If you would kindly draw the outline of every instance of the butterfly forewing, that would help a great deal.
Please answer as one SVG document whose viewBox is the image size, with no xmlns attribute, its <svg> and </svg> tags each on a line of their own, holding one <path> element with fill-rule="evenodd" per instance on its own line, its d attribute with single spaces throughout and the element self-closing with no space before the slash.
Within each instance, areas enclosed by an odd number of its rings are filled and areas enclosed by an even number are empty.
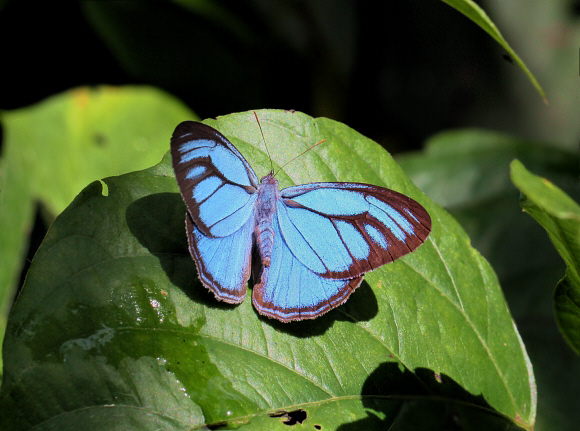
<svg viewBox="0 0 580 431">
<path fill-rule="evenodd" d="M 176 128 L 171 141 L 171 149 L 173 165 L 178 183 L 189 212 L 201 232 L 207 235 L 221 237 L 230 235 L 243 226 L 245 222 L 251 215 L 258 185 L 258 180 L 253 170 L 244 158 L 226 138 L 214 129 L 204 124 L 188 121 L 182 123 Z"/>
<path fill-rule="evenodd" d="M 316 183 L 284 189 L 281 193 L 283 205 L 278 205 L 278 216 L 281 228 L 281 233 L 293 254 L 308 268 L 326 278 L 343 278 L 356 277 L 398 258 L 414 250 L 426 240 L 431 227 L 431 220 L 426 210 L 414 200 L 395 191 L 371 185 L 354 183 Z"/>
</svg>

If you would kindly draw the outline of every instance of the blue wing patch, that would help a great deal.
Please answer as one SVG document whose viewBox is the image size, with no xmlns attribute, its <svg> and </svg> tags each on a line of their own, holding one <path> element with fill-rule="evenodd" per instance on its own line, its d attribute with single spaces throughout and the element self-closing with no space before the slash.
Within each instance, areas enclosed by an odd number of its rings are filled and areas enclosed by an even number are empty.
<svg viewBox="0 0 580 431">
<path fill-rule="evenodd" d="M 365 274 L 414 250 L 426 240 L 431 228 L 431 217 L 419 203 L 400 193 L 373 185 L 353 183 L 314 183 L 278 190 L 278 183 L 271 172 L 259 182 L 250 165 L 232 144 L 216 130 L 201 123 L 183 122 L 176 128 L 171 141 L 173 165 L 180 190 L 187 207 L 186 226 L 190 252 L 195 262 L 202 283 L 213 292 L 217 299 L 232 303 L 243 302 L 252 266 L 254 270 L 253 304 L 260 314 L 285 322 L 315 318 L 345 302 L 362 281 Z M 258 260 L 251 261 L 254 249 Z"/>
<path fill-rule="evenodd" d="M 286 322 L 314 318 L 345 302 L 353 291 L 362 283 L 363 276 L 344 279 L 331 279 L 320 277 L 299 261 L 293 254 L 284 240 L 276 240 L 274 244 L 270 266 L 261 268 L 260 282 L 254 286 L 253 295 L 253 304 L 260 314 Z M 274 234 L 275 238 L 281 238 L 281 232 L 277 220 L 273 220 Z"/>
<path fill-rule="evenodd" d="M 253 220 L 249 218 L 244 226 L 233 234 L 226 237 L 212 237 L 204 235 L 196 226 L 189 214 L 186 214 L 186 228 L 190 252 L 195 262 L 202 283 L 211 290 L 218 299 L 230 303 L 240 303 L 245 299 L 247 283 L 251 273 L 251 260 Z M 224 251 L 227 251 L 227 256 L 224 256 Z"/>
<path fill-rule="evenodd" d="M 251 256 L 254 226 L 254 206 L 257 199 L 258 180 L 252 169 L 244 158 L 226 138 L 214 129 L 201 123 L 183 122 L 176 128 L 171 141 L 171 150 L 174 169 L 180 190 L 187 207 L 186 228 L 190 252 L 195 262 L 201 281 L 218 299 L 231 303 L 240 303 L 245 299 L 246 288 L 251 272 Z"/>
</svg>

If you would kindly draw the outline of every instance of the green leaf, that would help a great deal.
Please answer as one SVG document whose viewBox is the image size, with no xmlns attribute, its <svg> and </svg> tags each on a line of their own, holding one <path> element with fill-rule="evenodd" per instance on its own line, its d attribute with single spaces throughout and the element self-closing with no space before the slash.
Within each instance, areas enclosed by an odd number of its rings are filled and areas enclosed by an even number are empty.
<svg viewBox="0 0 580 431">
<path fill-rule="evenodd" d="M 359 181 L 390 187 L 417 199 L 431 214 L 434 228 L 427 242 L 413 253 L 370 274 L 346 304 L 313 321 L 285 324 L 259 316 L 248 299 L 237 307 L 220 303 L 201 285 L 188 252 L 184 229 L 185 210 L 168 157 L 152 169 L 105 179 L 109 195 L 103 196 L 100 182 L 89 185 L 54 223 L 36 256 L 8 323 L 4 350 L 5 377 L 0 393 L 0 427 L 9 422 L 17 429 L 54 426 L 60 429 L 77 427 L 93 411 L 102 423 L 115 417 L 119 424 L 130 423 L 136 410 L 151 417 L 159 428 L 189 429 L 206 425 L 264 429 L 264 423 L 280 423 L 288 413 L 302 408 L 306 413 L 305 427 L 356 429 L 362 424 L 371 429 L 383 429 L 386 423 L 400 428 L 418 418 L 401 419 L 417 405 L 430 406 L 427 423 L 448 424 L 459 417 L 463 425 L 483 416 L 499 430 L 515 425 L 533 429 L 536 405 L 535 385 L 530 363 L 490 266 L 471 246 L 464 232 L 449 215 L 419 192 L 385 150 L 346 126 L 325 118 L 313 119 L 299 112 L 257 111 L 273 163 L 278 167 L 321 140 L 326 142 L 284 167 L 278 176 L 282 187 L 313 181 Z M 259 176 L 268 173 L 271 165 L 252 111 L 205 121 L 225 134 L 249 161 Z M 336 413 L 343 408 L 353 414 Z"/>
<path fill-rule="evenodd" d="M 531 72 L 507 42 L 496 26 L 482 9 L 473 0 L 441 0 L 445 3 L 454 8 L 470 19 L 486 32 L 503 47 L 524 72 L 544 102 L 547 103 L 547 100 L 541 87 Z"/>
<path fill-rule="evenodd" d="M 40 202 L 46 213 L 53 217 L 60 213 L 87 184 L 100 178 L 146 168 L 159 161 L 167 149 L 168 137 L 177 122 L 192 118 L 193 114 L 180 102 L 156 89 L 143 87 L 99 87 L 94 89 L 79 88 L 50 98 L 30 107 L 1 113 L 4 136 L 3 156 L 0 163 L 0 250 L 0 310 L 6 314 L 14 293 L 20 271 L 28 233 L 31 227 L 35 202 Z"/>
<path fill-rule="evenodd" d="M 556 321 L 565 340 L 576 353 L 580 354 L 580 206 L 560 189 L 546 180 L 527 171 L 521 162 L 514 160 L 511 164 L 511 174 L 512 180 L 524 196 L 520 206 L 528 213 L 545 229 L 556 249 L 565 261 L 567 266 L 566 275 L 557 286 L 554 299 Z"/>
</svg>

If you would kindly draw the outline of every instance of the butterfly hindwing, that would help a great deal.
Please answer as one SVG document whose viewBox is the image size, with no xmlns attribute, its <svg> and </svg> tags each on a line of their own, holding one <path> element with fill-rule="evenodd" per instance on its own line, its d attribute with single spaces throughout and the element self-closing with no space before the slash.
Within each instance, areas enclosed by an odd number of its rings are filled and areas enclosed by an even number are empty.
<svg viewBox="0 0 580 431">
<path fill-rule="evenodd" d="M 296 258 L 288 246 L 280 231 L 280 226 L 275 215 L 272 226 L 276 240 L 274 244 L 270 266 L 263 268 L 259 278 L 260 282 L 255 285 L 252 296 L 254 305 L 260 314 L 286 322 L 294 320 L 312 319 L 332 309 L 345 302 L 353 291 L 359 286 L 362 280 L 363 276 L 347 279 L 331 279 L 322 277 L 311 270 Z"/>
<path fill-rule="evenodd" d="M 190 253 L 194 259 L 202 283 L 211 290 L 218 299 L 230 303 L 241 303 L 245 298 L 247 285 L 251 272 L 252 235 L 254 224 L 252 219 L 248 219 L 245 225 L 233 234 L 225 237 L 211 237 L 203 234 L 195 225 L 189 213 L 186 213 L 186 228 Z"/>
</svg>

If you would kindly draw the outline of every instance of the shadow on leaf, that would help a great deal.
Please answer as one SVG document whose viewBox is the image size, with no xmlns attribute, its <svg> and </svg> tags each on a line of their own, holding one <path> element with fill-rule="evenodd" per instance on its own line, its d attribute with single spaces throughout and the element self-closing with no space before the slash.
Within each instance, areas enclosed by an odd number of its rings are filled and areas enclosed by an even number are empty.
<svg viewBox="0 0 580 431">
<path fill-rule="evenodd" d="M 404 429 L 438 431 L 448 430 L 452 431 L 467 430 L 522 430 L 511 421 L 494 410 L 481 395 L 474 395 L 467 391 L 457 382 L 445 374 L 438 374 L 429 369 L 419 368 L 412 372 L 395 362 L 384 362 L 366 379 L 361 392 L 362 403 L 367 413 L 366 418 L 341 425 L 337 430 L 344 431 L 383 429 L 400 430 Z"/>
<path fill-rule="evenodd" d="M 126 221 L 131 232 L 140 243 L 159 259 L 162 268 L 172 283 L 180 289 L 192 300 L 210 308 L 232 310 L 236 305 L 218 301 L 211 292 L 202 285 L 197 275 L 197 270 L 189 252 L 185 230 L 185 221 L 186 208 L 179 193 L 157 193 L 140 198 L 129 205 L 126 212 Z M 371 320 L 378 311 L 377 299 L 367 282 L 363 282 L 345 304 L 314 320 L 286 323 L 260 316 L 261 321 L 284 333 L 302 338 L 323 334 L 337 320 L 357 322 Z M 249 295 L 245 300 L 250 300 Z"/>
<path fill-rule="evenodd" d="M 367 282 L 363 281 L 361 284 L 345 303 L 323 315 L 313 320 L 307 320 L 285 323 L 262 316 L 260 316 L 260 319 L 274 328 L 278 331 L 299 338 L 305 338 L 322 335 L 330 328 L 335 321 L 347 321 L 355 323 L 361 321 L 367 321 L 372 319 L 378 312 L 378 305 L 376 296 Z"/>
<path fill-rule="evenodd" d="M 158 258 L 162 268 L 173 285 L 179 288 L 192 300 L 208 307 L 229 310 L 236 306 L 218 301 L 201 283 L 197 275 L 197 270 L 188 250 L 187 240 L 185 230 L 185 217 L 186 209 L 181 196 L 177 193 L 159 193 L 146 196 L 131 203 L 128 207 L 126 213 L 126 221 L 131 232 L 135 237 L 150 253 Z"/>
</svg>

